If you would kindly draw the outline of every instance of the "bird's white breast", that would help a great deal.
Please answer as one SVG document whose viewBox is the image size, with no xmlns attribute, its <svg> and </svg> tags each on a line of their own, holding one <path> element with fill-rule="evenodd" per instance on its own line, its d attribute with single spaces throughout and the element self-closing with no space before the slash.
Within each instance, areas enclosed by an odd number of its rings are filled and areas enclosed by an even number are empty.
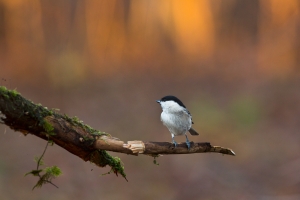
<svg viewBox="0 0 300 200">
<path fill-rule="evenodd" d="M 166 101 L 168 102 L 161 102 L 161 106 L 163 111 L 161 114 L 161 120 L 163 123 L 169 130 L 172 134 L 177 135 L 182 135 L 186 133 L 191 127 L 192 124 L 191 117 L 187 110 L 183 107 L 182 107 L 175 102 L 171 101 Z"/>
</svg>

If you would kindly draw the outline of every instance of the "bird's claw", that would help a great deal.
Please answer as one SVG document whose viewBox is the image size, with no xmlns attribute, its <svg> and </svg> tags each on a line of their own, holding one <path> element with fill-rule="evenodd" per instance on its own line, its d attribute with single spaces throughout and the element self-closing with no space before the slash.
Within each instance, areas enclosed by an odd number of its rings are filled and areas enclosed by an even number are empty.
<svg viewBox="0 0 300 200">
<path fill-rule="evenodd" d="M 189 141 L 186 142 L 188 150 L 190 150 L 191 145 Z"/>
<path fill-rule="evenodd" d="M 173 143 L 175 148 L 176 148 L 178 144 L 177 143 L 176 141 L 171 142 Z"/>
<path fill-rule="evenodd" d="M 190 140 L 189 142 L 187 139 L 186 144 L 189 151 L 191 147 L 191 145 Z M 176 148 L 178 144 L 177 143 L 174 139 L 172 142 L 174 144 L 174 148 Z"/>
</svg>

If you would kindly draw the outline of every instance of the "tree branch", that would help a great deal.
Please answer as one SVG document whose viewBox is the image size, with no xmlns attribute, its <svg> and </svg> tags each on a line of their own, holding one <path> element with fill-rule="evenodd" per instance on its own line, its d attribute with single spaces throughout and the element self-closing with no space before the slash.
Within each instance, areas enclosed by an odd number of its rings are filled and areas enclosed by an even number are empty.
<svg viewBox="0 0 300 200">
<path fill-rule="evenodd" d="M 233 151 L 229 149 L 216 146 L 211 146 L 210 143 L 191 143 L 191 148 L 189 151 L 184 143 L 179 144 L 175 149 L 173 143 L 163 142 L 153 142 L 131 141 L 126 143 L 106 133 L 94 129 L 89 126 L 84 124 L 76 117 L 71 118 L 66 115 L 62 115 L 39 104 L 38 105 L 24 98 L 14 90 L 8 90 L 4 87 L 0 87 L 0 120 L 5 124 L 15 131 L 19 131 L 26 135 L 29 133 L 46 140 L 50 139 L 56 144 L 73 154 L 81 158 L 85 161 L 90 161 L 101 167 L 109 165 L 116 174 L 120 173 L 125 177 L 124 171 L 120 161 L 118 158 L 113 158 L 103 150 L 111 151 L 133 155 L 144 154 L 155 156 L 159 154 L 183 154 L 198 153 L 215 152 L 230 155 L 235 155 Z"/>
</svg>

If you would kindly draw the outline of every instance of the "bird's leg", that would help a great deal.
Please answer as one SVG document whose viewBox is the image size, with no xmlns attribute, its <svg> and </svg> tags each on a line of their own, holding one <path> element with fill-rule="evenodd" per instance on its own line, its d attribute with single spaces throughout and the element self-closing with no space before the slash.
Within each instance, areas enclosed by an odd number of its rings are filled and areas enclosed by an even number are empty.
<svg viewBox="0 0 300 200">
<path fill-rule="evenodd" d="M 190 150 L 190 141 L 188 139 L 187 135 L 185 133 L 187 148 L 188 146 L 188 150 Z"/>
<path fill-rule="evenodd" d="M 174 138 L 174 134 L 170 134 L 172 135 L 172 142 L 176 148 L 177 144 L 177 143 Z"/>
</svg>

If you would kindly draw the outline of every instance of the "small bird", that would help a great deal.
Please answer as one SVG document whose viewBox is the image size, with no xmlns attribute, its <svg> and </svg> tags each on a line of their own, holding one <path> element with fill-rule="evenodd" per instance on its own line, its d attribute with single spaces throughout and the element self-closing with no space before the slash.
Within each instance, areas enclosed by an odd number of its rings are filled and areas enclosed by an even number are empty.
<svg viewBox="0 0 300 200">
<path fill-rule="evenodd" d="M 180 135 L 185 135 L 186 137 L 186 143 L 189 150 L 190 148 L 190 142 L 186 134 L 188 130 L 189 131 L 191 135 L 200 135 L 192 128 L 191 127 L 193 123 L 192 121 L 192 117 L 190 113 L 186 108 L 184 104 L 177 98 L 177 97 L 169 95 L 171 96 L 165 96 L 156 102 L 161 104 L 162 109 L 161 118 L 162 123 L 167 127 L 170 132 L 172 136 L 172 141 L 176 148 L 177 144 L 174 138 L 175 136 Z"/>
</svg>

